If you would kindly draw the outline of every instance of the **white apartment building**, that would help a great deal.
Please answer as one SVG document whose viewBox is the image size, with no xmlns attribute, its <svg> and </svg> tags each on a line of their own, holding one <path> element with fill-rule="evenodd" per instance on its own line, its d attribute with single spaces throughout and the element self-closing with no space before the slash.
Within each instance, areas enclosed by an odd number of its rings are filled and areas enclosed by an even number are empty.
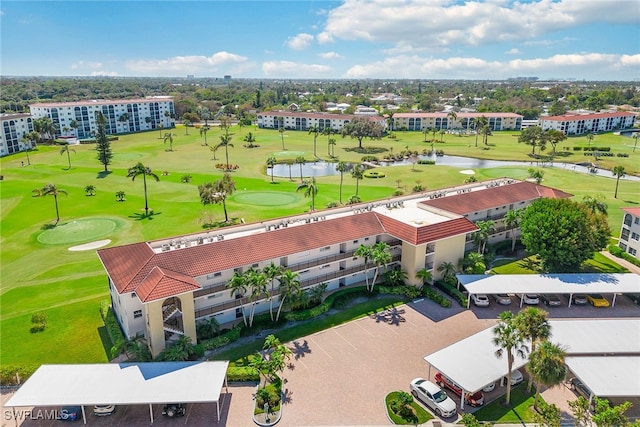
<svg viewBox="0 0 640 427">
<path fill-rule="evenodd" d="M 564 115 L 556 116 L 540 117 L 539 122 L 540 127 L 544 130 L 554 129 L 562 132 L 566 135 L 579 135 L 589 133 L 607 132 L 617 129 L 625 129 L 632 128 L 636 117 L 635 113 L 619 111 L 621 112 L 590 113 L 584 114 L 574 114 L 568 113 Z"/>
<path fill-rule="evenodd" d="M 289 130 L 300 130 L 305 131 L 315 126 L 322 131 L 329 128 L 336 132 L 340 132 L 345 124 L 351 121 L 358 116 L 354 115 L 322 113 L 308 113 L 288 111 L 265 111 L 257 115 L 258 128 L 278 129 L 283 128 Z M 383 117 L 375 116 L 366 116 L 371 120 L 379 123 L 386 129 L 386 122 Z"/>
<path fill-rule="evenodd" d="M 640 207 L 630 207 L 628 208 L 622 208 L 624 215 L 620 234 L 619 247 L 623 250 L 636 258 L 640 259 Z"/>
<path fill-rule="evenodd" d="M 1 128 L 0 135 L 0 156 L 3 156 L 23 151 L 26 149 L 28 144 L 23 141 L 23 137 L 28 133 L 34 130 L 31 116 L 28 114 L 0 114 L 0 124 Z"/>
<path fill-rule="evenodd" d="M 508 130 L 521 130 L 522 126 L 523 116 L 513 113 L 501 112 L 497 113 L 457 112 L 455 120 L 445 112 L 428 113 L 424 112 L 411 112 L 409 113 L 395 113 L 393 116 L 393 130 L 406 129 L 410 131 L 421 131 L 425 128 L 443 130 L 441 129 L 450 130 L 456 129 L 467 130 L 475 130 L 474 126 L 472 121 L 477 118 L 483 116 L 487 119 L 489 127 L 493 131 Z"/>
<path fill-rule="evenodd" d="M 196 342 L 196 323 L 214 316 L 220 325 L 235 324 L 242 315 L 243 307 L 255 307 L 256 314 L 269 310 L 269 298 L 264 294 L 252 304 L 244 298 L 233 297 L 226 285 L 233 276 L 250 268 L 262 269 L 272 263 L 297 273 L 304 290 L 325 283 L 328 291 L 363 283 L 366 275 L 373 277 L 373 269 L 366 269 L 363 259 L 355 256 L 355 251 L 362 245 L 369 246 L 383 241 L 390 246 L 392 258 L 389 265 L 397 265 L 405 272 L 410 283 L 417 285 L 416 272 L 426 267 L 438 279 L 437 267 L 444 262 L 457 263 L 464 255 L 469 235 L 477 230 L 473 220 L 493 218 L 507 211 L 525 206 L 531 201 L 543 197 L 570 197 L 565 193 L 532 183 L 503 178 L 496 180 L 372 202 L 224 228 L 217 230 L 97 250 L 108 277 L 113 309 L 127 337 L 144 336 L 153 355 L 157 355 L 174 335 L 186 335 Z M 451 206 L 463 202 L 468 208 L 465 216 L 437 204 L 452 198 Z M 493 204 L 474 207 L 481 199 L 495 199 Z"/>
<path fill-rule="evenodd" d="M 175 114 L 173 98 L 165 96 L 158 96 L 138 99 L 116 100 L 97 100 L 70 102 L 39 103 L 30 105 L 31 117 L 35 119 L 46 117 L 51 119 L 57 130 L 57 136 L 74 136 L 80 139 L 91 138 L 97 129 L 95 115 L 99 112 L 103 114 L 107 121 L 106 126 L 107 134 L 117 134 L 175 127 Z"/>
</svg>

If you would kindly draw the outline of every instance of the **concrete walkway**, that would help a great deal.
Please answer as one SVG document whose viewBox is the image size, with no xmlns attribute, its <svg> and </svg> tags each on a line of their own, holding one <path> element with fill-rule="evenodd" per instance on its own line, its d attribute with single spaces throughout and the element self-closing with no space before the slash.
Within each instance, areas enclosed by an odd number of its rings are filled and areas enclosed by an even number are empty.
<svg viewBox="0 0 640 427">
<path fill-rule="evenodd" d="M 626 268 L 631 272 L 633 273 L 640 274 L 640 267 L 637 266 L 625 260 L 626 259 L 619 258 L 613 255 L 607 251 L 601 251 L 600 253 L 604 256 L 615 262 L 620 265 Z"/>
</svg>

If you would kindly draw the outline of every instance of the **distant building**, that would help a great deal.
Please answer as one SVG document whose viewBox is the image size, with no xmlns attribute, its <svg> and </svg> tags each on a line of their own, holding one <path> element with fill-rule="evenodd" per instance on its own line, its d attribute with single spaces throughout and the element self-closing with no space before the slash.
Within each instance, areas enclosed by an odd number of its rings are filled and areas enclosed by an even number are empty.
<svg viewBox="0 0 640 427">
<path fill-rule="evenodd" d="M 29 114 L 0 114 L 0 125 L 1 129 L 0 134 L 0 156 L 17 153 L 26 149 L 28 144 L 22 141 L 24 136 L 28 133 L 34 131 L 31 115 Z"/>
<path fill-rule="evenodd" d="M 632 128 L 634 124 L 636 115 L 631 112 L 618 111 L 618 112 L 575 114 L 568 113 L 560 116 L 555 116 L 541 117 L 539 121 L 542 129 L 547 130 L 554 129 L 562 132 L 566 135 L 581 135 L 587 133 L 595 133 L 612 131 L 618 129 L 623 129 Z"/>
<path fill-rule="evenodd" d="M 146 98 L 122 100 L 97 100 L 70 102 L 39 103 L 30 105 L 31 115 L 34 120 L 45 116 L 51 119 L 57 130 L 56 136 L 65 135 L 75 136 L 79 139 L 91 138 L 97 129 L 95 118 L 96 113 L 101 112 L 107 120 L 106 129 L 108 134 L 118 134 L 143 131 L 164 128 L 171 128 L 175 126 L 175 114 L 173 97 L 150 97 Z"/>
<path fill-rule="evenodd" d="M 357 106 L 354 114 L 357 115 L 364 116 L 362 115 L 371 116 L 379 116 L 379 112 L 376 108 L 363 106 Z"/>
<path fill-rule="evenodd" d="M 282 127 L 289 130 L 300 130 L 305 131 L 315 126 L 322 131 L 328 127 L 337 132 L 342 130 L 343 126 L 358 116 L 354 115 L 322 113 L 312 113 L 289 111 L 264 111 L 257 115 L 258 128 L 278 129 Z M 384 118 L 379 116 L 375 117 L 371 115 L 370 119 L 379 123 L 386 129 L 386 122 Z"/>
<path fill-rule="evenodd" d="M 226 81 L 230 81 L 232 78 L 232 76 L 230 75 L 224 75 L 223 80 Z"/>
<path fill-rule="evenodd" d="M 523 116 L 513 113 L 480 113 L 476 112 L 470 113 L 456 113 L 457 118 L 453 121 L 447 112 L 425 113 L 427 112 L 411 112 L 409 113 L 395 113 L 393 116 L 393 129 L 396 130 L 405 128 L 410 131 L 421 131 L 426 128 L 442 130 L 440 129 L 453 130 L 451 129 L 473 130 L 474 128 L 472 121 L 478 117 L 483 116 L 487 118 L 488 124 L 492 131 L 509 130 L 521 130 L 522 124 Z"/>
<path fill-rule="evenodd" d="M 622 209 L 624 213 L 618 246 L 623 250 L 636 258 L 640 259 L 640 207 L 631 207 Z"/>
</svg>

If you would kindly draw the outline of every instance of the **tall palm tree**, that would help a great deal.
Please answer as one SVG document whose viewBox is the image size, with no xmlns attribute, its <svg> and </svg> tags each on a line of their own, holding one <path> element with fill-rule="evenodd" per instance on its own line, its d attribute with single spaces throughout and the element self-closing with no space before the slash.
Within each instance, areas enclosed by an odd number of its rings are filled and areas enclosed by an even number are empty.
<svg viewBox="0 0 640 427">
<path fill-rule="evenodd" d="M 307 180 L 303 180 L 303 182 L 297 186 L 296 192 L 304 188 L 305 192 L 305 197 L 311 197 L 311 211 L 315 211 L 315 198 L 318 192 L 318 187 L 316 182 L 315 177 L 311 177 L 311 178 Z"/>
<path fill-rule="evenodd" d="M 173 151 L 173 137 L 177 135 L 171 132 L 166 132 L 163 137 L 163 141 L 166 146 L 167 141 L 169 141 L 169 151 Z"/>
<path fill-rule="evenodd" d="M 328 148 L 328 154 L 331 158 L 332 157 L 331 150 L 332 140 L 335 144 L 335 140 L 330 137 L 334 134 L 334 133 L 333 129 L 329 126 L 323 129 L 323 134 L 328 136 L 328 140 L 327 138 Z"/>
<path fill-rule="evenodd" d="M 341 203 L 342 205 L 342 193 L 343 181 L 344 173 L 349 171 L 350 169 L 350 164 L 347 163 L 343 161 L 339 161 L 336 167 L 336 170 L 341 173 L 340 174 L 339 198 L 340 205 Z"/>
<path fill-rule="evenodd" d="M 369 262 L 373 256 L 373 250 L 371 246 L 366 246 L 361 244 L 355 252 L 353 256 L 364 259 L 365 275 L 365 279 L 366 289 L 369 290 L 369 278 L 368 280 L 369 272 Z"/>
<path fill-rule="evenodd" d="M 221 135 L 220 138 L 220 142 L 217 147 L 224 147 L 225 149 L 226 165 L 225 171 L 228 171 L 227 172 L 231 170 L 230 168 L 228 152 L 228 147 L 235 147 L 231 143 L 231 139 L 232 139 L 231 135 L 227 132 L 224 133 L 226 134 Z"/>
<path fill-rule="evenodd" d="M 500 358 L 506 353 L 507 358 L 508 372 L 506 378 L 506 404 L 509 406 L 511 394 L 511 377 L 516 354 L 522 357 L 526 355 L 527 349 L 524 343 L 524 338 L 519 330 L 515 326 L 513 321 L 514 317 L 510 311 L 504 311 L 499 316 L 499 322 L 493 329 L 494 338 L 492 343 L 499 348 L 495 353 L 496 357 Z"/>
<path fill-rule="evenodd" d="M 635 152 L 638 142 L 639 137 L 640 139 L 640 132 L 635 132 L 632 137 L 635 141 L 634 142 L 633 152 Z"/>
<path fill-rule="evenodd" d="M 27 133 L 22 137 L 21 141 L 26 145 L 25 152 L 27 159 L 27 165 L 30 165 L 30 160 L 29 153 L 33 148 L 37 146 L 37 143 L 40 137 L 39 133 L 35 131 Z"/>
<path fill-rule="evenodd" d="M 519 225 L 520 218 L 523 211 L 520 209 L 515 210 L 511 210 L 507 212 L 504 218 L 504 223 L 507 229 L 511 231 L 512 246 L 511 249 L 512 253 L 515 249 L 517 237 L 515 230 Z"/>
<path fill-rule="evenodd" d="M 455 276 L 456 270 L 456 268 L 454 264 L 450 262 L 443 262 L 437 267 L 437 271 L 441 273 L 444 280 L 448 279 L 447 278 Z"/>
<path fill-rule="evenodd" d="M 317 153 L 317 138 L 320 132 L 320 129 L 316 126 L 315 125 L 310 128 L 309 127 L 308 133 L 314 135 L 313 146 L 314 151 L 313 151 L 315 159 L 316 158 L 318 158 Z"/>
<path fill-rule="evenodd" d="M 483 137 L 483 143 L 484 145 L 488 145 L 488 136 L 490 136 L 492 135 L 492 131 L 489 125 L 485 125 L 481 128 L 480 132 Z"/>
<path fill-rule="evenodd" d="M 272 321 L 274 320 L 273 311 L 273 299 L 275 280 L 277 278 L 281 275 L 284 270 L 282 266 L 274 264 L 272 261 L 269 265 L 264 267 L 263 272 L 265 276 L 270 283 L 269 299 L 270 303 L 270 316 Z"/>
<path fill-rule="evenodd" d="M 248 288 L 248 284 L 246 276 L 235 271 L 233 277 L 226 283 L 225 287 L 231 290 L 231 297 L 233 297 L 240 300 L 240 306 L 244 325 L 247 326 L 247 321 L 245 309 L 244 299 Z"/>
<path fill-rule="evenodd" d="M 70 148 L 69 144 L 67 143 L 66 143 L 62 145 L 60 151 L 60 155 L 62 155 L 65 153 L 67 154 L 68 162 L 68 170 L 72 169 L 71 168 L 70 153 L 70 151 L 74 151 L 72 152 L 76 153 L 75 149 Z"/>
<path fill-rule="evenodd" d="M 432 283 L 433 279 L 433 277 L 430 271 L 425 268 L 423 268 L 416 272 L 415 276 L 417 279 L 421 280 L 423 285 L 426 283 Z"/>
<path fill-rule="evenodd" d="M 586 135 L 585 135 L 588 142 L 588 143 L 589 148 L 591 144 L 594 138 L 594 137 L 593 133 L 589 132 L 587 132 Z"/>
<path fill-rule="evenodd" d="M 614 167 L 612 172 L 613 174 L 616 178 L 616 184 L 614 198 L 617 198 L 618 188 L 620 178 L 624 177 L 626 174 L 625 168 L 619 165 Z"/>
<path fill-rule="evenodd" d="M 276 163 L 277 165 L 277 160 L 275 156 L 270 156 L 266 161 L 267 166 L 271 169 L 271 183 L 274 183 L 274 170 Z"/>
<path fill-rule="evenodd" d="M 251 307 L 248 322 L 248 326 L 251 327 L 253 323 L 257 302 L 263 295 L 267 293 L 267 278 L 263 271 L 251 268 L 245 272 L 250 293 L 249 300 Z"/>
<path fill-rule="evenodd" d="M 147 176 L 153 178 L 156 182 L 159 181 L 159 177 L 154 173 L 152 171 L 149 167 L 145 166 L 139 161 L 134 167 L 129 168 L 127 175 L 127 177 L 131 177 L 133 182 L 137 176 L 142 176 L 143 180 L 144 195 L 145 201 L 145 215 L 148 215 L 149 211 L 148 203 L 147 184 Z"/>
<path fill-rule="evenodd" d="M 290 270 L 285 270 L 282 274 L 279 279 L 280 303 L 278 309 L 275 320 L 278 321 L 283 307 L 287 298 L 295 297 L 301 293 L 301 286 L 298 274 L 293 272 Z"/>
<path fill-rule="evenodd" d="M 331 158 L 335 158 L 335 147 L 337 143 L 335 138 L 330 138 L 328 142 L 328 146 L 329 150 L 330 150 L 329 155 Z"/>
<path fill-rule="evenodd" d="M 565 362 L 566 353 L 560 345 L 554 344 L 549 341 L 544 341 L 534 350 L 532 350 L 529 356 L 529 361 L 526 367 L 527 371 L 536 384 L 536 392 L 534 402 L 534 408 L 537 409 L 541 387 L 543 386 L 550 388 L 562 383 L 567 373 L 567 368 Z"/>
<path fill-rule="evenodd" d="M 450 121 L 448 128 L 453 130 L 455 127 L 456 122 L 457 118 L 457 113 L 454 111 L 450 111 L 447 115 L 447 117 Z"/>
<path fill-rule="evenodd" d="M 588 195 L 583 197 L 582 204 L 587 207 L 588 210 L 594 214 L 601 214 L 606 216 L 608 213 L 608 206 L 604 200 L 604 196 L 600 194 L 595 195 L 597 196 L 592 196 Z"/>
<path fill-rule="evenodd" d="M 283 151 L 286 151 L 284 139 L 284 135 L 285 131 L 284 127 L 279 127 L 279 129 L 278 130 L 281 136 L 282 146 Z"/>
<path fill-rule="evenodd" d="M 60 220 L 59 210 L 58 203 L 58 195 L 63 194 L 67 195 L 68 193 L 66 190 L 59 188 L 53 183 L 50 183 L 45 185 L 42 189 L 34 189 L 33 192 L 37 196 L 53 196 L 55 205 L 56 213 L 56 225 Z"/>
<path fill-rule="evenodd" d="M 303 180 L 303 165 L 304 165 L 306 161 L 304 157 L 303 156 L 299 156 L 295 158 L 295 163 L 299 164 L 301 183 Z"/>
<path fill-rule="evenodd" d="M 513 319 L 513 324 L 519 331 L 523 338 L 529 340 L 531 347 L 530 346 L 531 351 L 534 351 L 539 343 L 548 339 L 551 335 L 551 327 L 548 321 L 548 313 L 544 310 L 534 307 L 527 307 L 519 312 Z M 532 380 L 530 377 L 528 387 L 531 388 Z"/>
<path fill-rule="evenodd" d="M 201 127 L 199 131 L 201 137 L 204 137 L 204 145 L 207 146 L 208 146 L 207 137 L 207 133 L 210 129 L 209 126 L 205 125 L 206 126 Z"/>
<path fill-rule="evenodd" d="M 375 264 L 375 269 L 373 278 L 371 282 L 371 286 L 370 291 L 373 292 L 376 281 L 381 267 L 385 267 L 392 259 L 390 248 L 387 243 L 383 242 L 379 242 L 372 246 L 371 256 L 374 266 Z"/>
<path fill-rule="evenodd" d="M 474 238 L 478 246 L 478 253 L 484 254 L 487 243 L 491 234 L 495 229 L 495 225 L 494 221 L 490 220 L 480 221 L 476 222 L 476 226 L 480 229 L 474 233 Z"/>
<path fill-rule="evenodd" d="M 359 187 L 359 181 L 363 179 L 364 177 L 364 169 L 360 164 L 356 164 L 352 169 L 351 174 L 354 179 L 356 179 L 356 191 L 355 196 L 358 197 Z"/>
<path fill-rule="evenodd" d="M 483 115 L 478 117 L 477 116 L 474 120 L 475 132 L 476 134 L 475 145 L 477 148 L 478 134 L 480 134 L 486 125 L 487 127 L 489 123 L 488 118 Z"/>
</svg>

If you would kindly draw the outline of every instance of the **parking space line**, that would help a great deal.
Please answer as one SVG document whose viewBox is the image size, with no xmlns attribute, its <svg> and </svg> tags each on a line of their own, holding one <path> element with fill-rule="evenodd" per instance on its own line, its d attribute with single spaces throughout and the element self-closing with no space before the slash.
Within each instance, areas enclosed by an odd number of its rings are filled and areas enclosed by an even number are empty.
<svg viewBox="0 0 640 427">
<path fill-rule="evenodd" d="M 371 336 L 375 338 L 376 336 L 367 329 L 362 326 L 359 321 L 355 321 L 357 322 L 354 322 L 357 326 Z"/>
<path fill-rule="evenodd" d="M 348 340 L 337 331 L 335 331 L 336 334 L 351 346 L 354 350 L 358 350 L 359 349 L 355 346 Z"/>
<path fill-rule="evenodd" d="M 326 351 L 311 337 L 308 339 L 312 340 L 317 347 L 331 359 L 333 359 L 333 357 Z"/>
</svg>

